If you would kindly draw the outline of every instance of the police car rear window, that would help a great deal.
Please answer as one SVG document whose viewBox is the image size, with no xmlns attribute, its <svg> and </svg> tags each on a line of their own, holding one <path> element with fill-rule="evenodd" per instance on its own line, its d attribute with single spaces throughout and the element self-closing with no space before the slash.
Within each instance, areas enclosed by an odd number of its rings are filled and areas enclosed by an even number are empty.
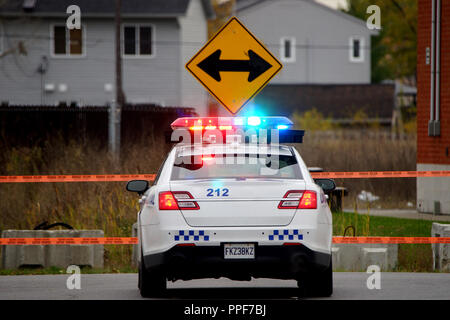
<svg viewBox="0 0 450 320">
<path fill-rule="evenodd" d="M 260 178 L 265 179 L 302 179 L 301 171 L 295 156 L 291 154 L 289 155 L 284 154 L 262 154 L 253 153 L 201 154 L 196 153 L 189 155 L 177 155 L 172 172 L 172 180 L 211 179 L 223 179 L 227 178 L 246 179 L 256 179 Z"/>
</svg>

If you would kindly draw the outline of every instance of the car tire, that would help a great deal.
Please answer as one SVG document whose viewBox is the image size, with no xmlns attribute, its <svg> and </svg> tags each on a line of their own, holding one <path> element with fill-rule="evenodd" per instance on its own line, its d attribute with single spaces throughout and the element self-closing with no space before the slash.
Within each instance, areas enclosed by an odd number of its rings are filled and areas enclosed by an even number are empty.
<svg viewBox="0 0 450 320">
<path fill-rule="evenodd" d="M 138 286 L 142 297 L 158 297 L 162 296 L 165 292 L 167 288 L 167 283 L 166 278 L 163 272 L 159 269 L 154 269 L 148 270 L 145 266 L 143 256 L 141 259 L 139 266 L 138 277 Z"/>
<path fill-rule="evenodd" d="M 318 297 L 330 297 L 333 292 L 333 278 L 332 263 L 331 260 L 329 266 L 325 270 L 312 272 L 307 274 L 302 280 L 298 280 L 298 287 L 304 291 L 307 296 Z"/>
</svg>

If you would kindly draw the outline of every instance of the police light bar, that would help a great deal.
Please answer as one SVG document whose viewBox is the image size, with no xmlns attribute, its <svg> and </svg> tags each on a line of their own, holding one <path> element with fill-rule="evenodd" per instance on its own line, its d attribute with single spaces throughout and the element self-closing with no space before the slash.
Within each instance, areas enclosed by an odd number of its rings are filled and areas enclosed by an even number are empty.
<svg viewBox="0 0 450 320">
<path fill-rule="evenodd" d="M 251 128 L 258 129 L 274 129 L 285 130 L 290 128 L 293 126 L 293 122 L 286 117 L 276 116 L 263 117 L 255 116 L 248 117 L 185 117 L 176 119 L 171 125 L 172 129 L 187 129 L 192 131 L 215 130 L 230 130 Z"/>
<path fill-rule="evenodd" d="M 199 134 L 203 143 L 216 143 L 220 141 L 225 143 L 232 137 L 236 138 L 236 134 L 242 136 L 239 140 L 243 143 L 248 143 L 258 138 L 260 134 L 267 135 L 264 140 L 268 143 L 272 143 L 273 134 L 272 130 L 276 130 L 276 138 L 278 143 L 303 143 L 304 130 L 292 130 L 293 122 L 289 119 L 282 116 L 269 116 L 265 117 L 253 116 L 249 117 L 184 117 L 176 119 L 171 125 L 172 130 L 188 130 L 192 136 Z M 169 132 L 166 132 L 166 142 L 191 143 L 193 142 L 183 141 L 180 136 L 173 137 Z M 221 139 L 216 139 L 219 133 Z M 251 134 L 245 134 L 249 130 Z"/>
</svg>

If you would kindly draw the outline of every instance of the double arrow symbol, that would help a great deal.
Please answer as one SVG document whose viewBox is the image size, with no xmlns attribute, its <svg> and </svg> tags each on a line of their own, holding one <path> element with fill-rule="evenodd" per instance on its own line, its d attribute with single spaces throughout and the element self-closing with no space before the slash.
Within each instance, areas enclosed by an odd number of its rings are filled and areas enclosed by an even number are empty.
<svg viewBox="0 0 450 320">
<path fill-rule="evenodd" d="M 198 64 L 197 66 L 214 79 L 220 83 L 221 79 L 220 72 L 249 72 L 248 82 L 251 82 L 257 78 L 273 66 L 270 64 L 253 51 L 248 49 L 249 60 L 220 60 L 221 50 L 217 50 Z"/>
</svg>

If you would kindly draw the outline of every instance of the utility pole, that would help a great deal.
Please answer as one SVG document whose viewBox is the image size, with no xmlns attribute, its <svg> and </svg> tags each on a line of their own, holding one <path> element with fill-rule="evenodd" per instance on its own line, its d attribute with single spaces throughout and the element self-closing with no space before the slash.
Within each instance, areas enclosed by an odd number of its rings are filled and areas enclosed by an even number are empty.
<svg viewBox="0 0 450 320">
<path fill-rule="evenodd" d="M 109 136 L 109 146 L 116 162 L 118 162 L 120 153 L 120 147 L 121 143 L 120 139 L 121 133 L 121 114 L 124 103 L 124 95 L 122 85 L 122 71 L 121 48 L 121 0 L 115 0 L 116 7 L 115 10 L 115 76 L 116 80 L 115 91 L 115 99 L 112 104 L 110 109 Z"/>
</svg>

